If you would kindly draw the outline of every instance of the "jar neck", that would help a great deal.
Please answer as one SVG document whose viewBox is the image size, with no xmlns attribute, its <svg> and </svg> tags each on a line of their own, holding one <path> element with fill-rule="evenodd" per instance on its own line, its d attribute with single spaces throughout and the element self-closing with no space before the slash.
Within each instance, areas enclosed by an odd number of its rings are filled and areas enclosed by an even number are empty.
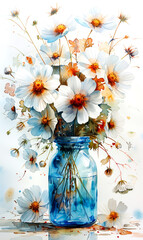
<svg viewBox="0 0 143 240">
<path fill-rule="evenodd" d="M 89 145 L 90 139 L 89 137 L 59 137 L 55 139 L 55 142 L 58 148 L 59 149 L 63 149 L 61 148 L 68 149 L 79 149 L 77 150 L 83 149 L 87 150 L 89 149 Z"/>
</svg>

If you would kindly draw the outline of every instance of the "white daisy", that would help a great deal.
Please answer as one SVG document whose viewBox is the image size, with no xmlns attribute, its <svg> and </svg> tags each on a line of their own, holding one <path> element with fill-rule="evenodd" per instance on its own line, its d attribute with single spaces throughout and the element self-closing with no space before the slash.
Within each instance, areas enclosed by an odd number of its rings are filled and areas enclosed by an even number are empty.
<svg viewBox="0 0 143 240">
<path fill-rule="evenodd" d="M 91 9 L 90 9 L 89 13 L 83 16 L 83 18 L 76 18 L 75 20 L 80 24 L 85 27 L 90 28 L 98 32 L 102 32 L 104 30 L 111 30 L 115 28 L 116 27 L 116 23 L 114 18 L 112 17 L 108 18 L 110 17 L 103 16 L 99 10 L 96 9 L 98 8 L 93 8 Z"/>
<path fill-rule="evenodd" d="M 49 43 L 53 42 L 61 38 L 66 35 L 69 31 L 73 31 L 75 29 L 75 25 L 74 21 L 71 17 L 65 18 L 65 15 L 63 14 L 61 15 L 55 15 L 51 18 L 53 19 L 48 19 L 48 22 L 45 28 L 42 32 L 41 37 L 47 41 Z"/>
<path fill-rule="evenodd" d="M 120 193 L 124 194 L 129 192 L 129 191 L 133 190 L 133 186 L 131 184 L 124 180 L 120 180 L 115 187 L 113 191 L 116 193 Z"/>
<path fill-rule="evenodd" d="M 35 151 L 31 149 L 25 149 L 23 152 L 23 157 L 26 161 L 25 166 L 25 168 L 29 169 L 31 172 L 35 172 L 39 170 L 39 168 L 37 162 L 36 163 L 37 159 L 38 153 Z"/>
<path fill-rule="evenodd" d="M 128 68 L 129 64 L 123 60 L 119 60 L 118 56 L 112 55 L 110 55 L 107 59 L 105 66 L 104 65 L 105 70 L 105 74 L 104 78 L 107 85 L 107 86 L 117 94 L 122 97 L 124 97 L 125 92 L 130 86 L 130 81 L 134 78 L 132 73 L 126 72 L 124 71 Z"/>
<path fill-rule="evenodd" d="M 24 105 L 29 108 L 33 107 L 33 108 L 39 112 L 45 109 L 48 103 L 49 104 L 50 104 L 54 102 L 54 98 L 52 94 L 54 90 L 58 87 L 60 83 L 59 80 L 59 75 L 57 74 L 52 75 L 53 70 L 52 67 L 48 66 L 35 66 L 33 69 L 32 67 L 30 72 L 24 69 L 21 69 L 17 75 L 17 79 L 18 79 L 22 82 L 21 86 L 16 89 L 16 96 L 19 98 L 24 98 Z"/>
<path fill-rule="evenodd" d="M 40 220 L 42 220 L 41 219 L 46 211 L 47 211 L 48 197 L 48 192 L 46 191 L 42 192 L 39 186 L 33 186 L 29 189 L 25 189 L 23 192 L 23 197 L 19 197 L 17 200 L 19 207 L 20 205 L 20 209 L 18 212 L 23 215 L 21 215 L 21 221 L 24 222 L 36 222 Z"/>
<path fill-rule="evenodd" d="M 111 115 L 110 119 L 107 123 L 107 134 L 114 138 L 115 138 L 123 131 L 124 123 L 124 119 L 122 119 L 118 112 L 114 111 L 113 111 Z"/>
<path fill-rule="evenodd" d="M 30 112 L 32 116 L 28 121 L 28 124 L 32 126 L 31 133 L 33 136 L 37 136 L 42 135 L 40 136 L 44 139 L 49 139 L 51 138 L 53 134 L 57 123 L 57 119 L 56 118 L 53 110 L 47 105 L 46 109 L 40 113 L 32 109 Z"/>
<path fill-rule="evenodd" d="M 118 206 L 116 202 L 114 199 L 109 199 L 108 204 L 108 209 L 105 210 L 105 214 L 99 214 L 97 218 L 100 224 L 101 223 L 106 222 L 106 226 L 109 227 L 117 227 L 121 228 L 124 224 L 125 219 L 124 216 L 125 213 L 127 209 L 127 207 L 123 202 L 119 202 Z"/>
<path fill-rule="evenodd" d="M 66 50 L 65 47 L 62 47 L 60 52 L 59 50 L 59 44 L 55 43 L 51 43 L 50 46 L 44 45 L 43 44 L 40 48 L 41 55 L 44 60 L 45 63 L 49 65 L 51 65 L 58 66 L 60 62 L 60 66 L 61 65 L 64 65 L 67 60 L 70 59 L 70 55 L 69 51 Z M 43 63 L 39 57 L 39 54 L 38 57 L 42 64 L 43 64 Z M 59 60 L 60 58 L 60 61 Z"/>
<path fill-rule="evenodd" d="M 19 144 L 20 146 L 24 148 L 31 148 L 31 144 L 30 141 L 24 133 L 22 136 L 20 136 L 19 140 L 18 138 Z"/>
<path fill-rule="evenodd" d="M 101 109 L 98 105 L 102 102 L 102 98 L 99 91 L 95 91 L 96 85 L 95 81 L 91 79 L 85 79 L 84 82 L 81 82 L 78 77 L 74 76 L 70 78 L 69 78 L 67 82 L 68 86 L 64 86 L 64 85 L 60 86 L 59 91 L 59 95 L 55 102 L 55 108 L 56 106 L 58 112 L 63 112 L 62 115 L 63 119 L 67 122 L 72 122 L 77 116 L 77 122 L 80 124 L 88 122 L 89 118 L 89 117 L 94 118 L 95 118 L 100 115 Z"/>
<path fill-rule="evenodd" d="M 85 76 L 90 78 L 94 78 L 97 73 L 101 73 L 102 68 L 105 63 L 105 56 L 104 52 L 99 52 L 98 56 L 96 53 L 96 50 L 93 48 L 87 48 L 84 53 L 81 53 L 78 59 L 78 61 L 79 67 L 81 71 Z"/>
</svg>

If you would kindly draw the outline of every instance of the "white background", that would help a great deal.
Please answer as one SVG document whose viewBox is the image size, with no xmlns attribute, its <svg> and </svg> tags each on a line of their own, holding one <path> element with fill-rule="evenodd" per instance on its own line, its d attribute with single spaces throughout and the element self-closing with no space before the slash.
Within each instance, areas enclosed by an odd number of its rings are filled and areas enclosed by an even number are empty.
<svg viewBox="0 0 143 240">
<path fill-rule="evenodd" d="M 134 190 L 127 195 L 113 194 L 112 189 L 114 184 L 113 180 L 107 179 L 104 175 L 99 163 L 99 202 L 101 205 L 107 203 L 107 199 L 113 197 L 119 201 L 121 200 L 128 205 L 128 210 L 133 215 L 134 211 L 139 209 L 143 212 L 143 130 L 143 62 L 143 29 L 142 24 L 143 20 L 142 7 L 142 0 L 133 1 L 127 0 L 114 1 L 116 0 L 104 0 L 96 1 L 90 0 L 86 1 L 78 0 L 65 0 L 63 1 L 57 1 L 59 6 L 63 6 L 65 14 L 73 14 L 77 15 L 87 11 L 87 8 L 93 7 L 95 4 L 108 13 L 113 15 L 118 16 L 121 12 L 129 16 L 129 23 L 118 32 L 122 35 L 123 33 L 131 36 L 131 41 L 139 50 L 139 57 L 133 61 L 133 72 L 135 76 L 131 89 L 126 98 L 123 108 L 123 115 L 128 116 L 132 118 L 125 124 L 125 134 L 126 140 L 133 142 L 133 148 L 130 153 L 137 163 L 137 181 Z M 7 97 L 4 93 L 5 80 L 0 80 L 0 158 L 0 204 L 2 209 L 11 209 L 12 205 L 12 202 L 5 202 L 3 197 L 6 191 L 9 187 L 13 187 L 15 191 L 14 199 L 19 195 L 18 191 L 24 189 L 27 185 L 36 184 L 40 184 L 43 189 L 47 186 L 47 180 L 43 175 L 37 174 L 30 180 L 27 178 L 18 183 L 18 180 L 24 171 L 23 166 L 24 162 L 21 157 L 18 159 L 11 158 L 9 151 L 12 147 L 17 146 L 17 138 L 21 135 L 15 131 L 9 136 L 6 135 L 6 131 L 14 125 L 4 114 L 3 106 L 5 102 L 4 98 Z M 8 20 L 10 17 L 10 11 L 16 8 L 20 11 L 21 18 L 25 20 L 27 16 L 31 16 L 30 21 L 40 19 L 41 23 L 50 11 L 50 7 L 55 5 L 55 1 L 41 0 L 42 1 L 27 0 L 23 1 L 19 0 L 5 0 L 1 6 L 0 11 L 0 74 L 3 75 L 4 68 L 12 64 L 12 59 L 18 52 L 11 46 L 15 46 L 28 54 L 34 52 L 34 49 L 27 44 L 25 39 L 16 34 L 19 30 L 13 23 Z M 85 32 L 85 37 L 87 37 L 88 31 L 84 28 L 82 28 L 82 36 Z M 128 133 L 130 131 L 136 132 L 130 140 Z M 17 171 L 20 175 L 16 175 Z"/>
</svg>

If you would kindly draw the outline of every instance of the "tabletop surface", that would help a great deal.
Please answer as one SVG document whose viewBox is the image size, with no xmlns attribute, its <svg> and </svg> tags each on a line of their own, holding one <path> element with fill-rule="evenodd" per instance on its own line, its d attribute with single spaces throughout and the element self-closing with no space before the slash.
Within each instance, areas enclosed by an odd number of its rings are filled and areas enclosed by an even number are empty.
<svg viewBox="0 0 143 240">
<path fill-rule="evenodd" d="M 22 223 L 18 220 L 12 219 L 7 220 L 5 219 L 0 219 L 0 239 L 3 240 L 73 240 L 71 239 L 80 240 L 112 240 L 120 239 L 131 240 L 141 239 L 143 240 L 143 225 L 141 222 L 135 221 L 131 223 L 127 226 L 122 229 L 117 230 L 113 228 L 111 229 L 107 229 L 103 227 L 98 225 L 94 225 L 90 227 L 86 228 L 62 228 L 53 226 L 52 224 L 46 221 L 45 222 L 37 223 Z"/>
</svg>

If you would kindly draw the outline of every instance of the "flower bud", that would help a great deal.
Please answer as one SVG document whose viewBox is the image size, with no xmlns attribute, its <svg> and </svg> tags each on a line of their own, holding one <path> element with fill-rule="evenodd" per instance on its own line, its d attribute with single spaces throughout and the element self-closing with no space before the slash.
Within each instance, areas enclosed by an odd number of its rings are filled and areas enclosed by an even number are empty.
<svg viewBox="0 0 143 240">
<path fill-rule="evenodd" d="M 6 67 L 4 70 L 4 74 L 9 75 L 13 74 L 12 73 L 12 71 L 11 67 Z"/>
<path fill-rule="evenodd" d="M 46 165 L 47 165 L 45 161 L 44 162 L 43 160 L 39 162 L 40 167 L 46 167 Z"/>
<path fill-rule="evenodd" d="M 113 171 L 111 168 L 107 168 L 104 172 L 105 175 L 109 177 L 110 176 L 112 175 Z"/>
</svg>

